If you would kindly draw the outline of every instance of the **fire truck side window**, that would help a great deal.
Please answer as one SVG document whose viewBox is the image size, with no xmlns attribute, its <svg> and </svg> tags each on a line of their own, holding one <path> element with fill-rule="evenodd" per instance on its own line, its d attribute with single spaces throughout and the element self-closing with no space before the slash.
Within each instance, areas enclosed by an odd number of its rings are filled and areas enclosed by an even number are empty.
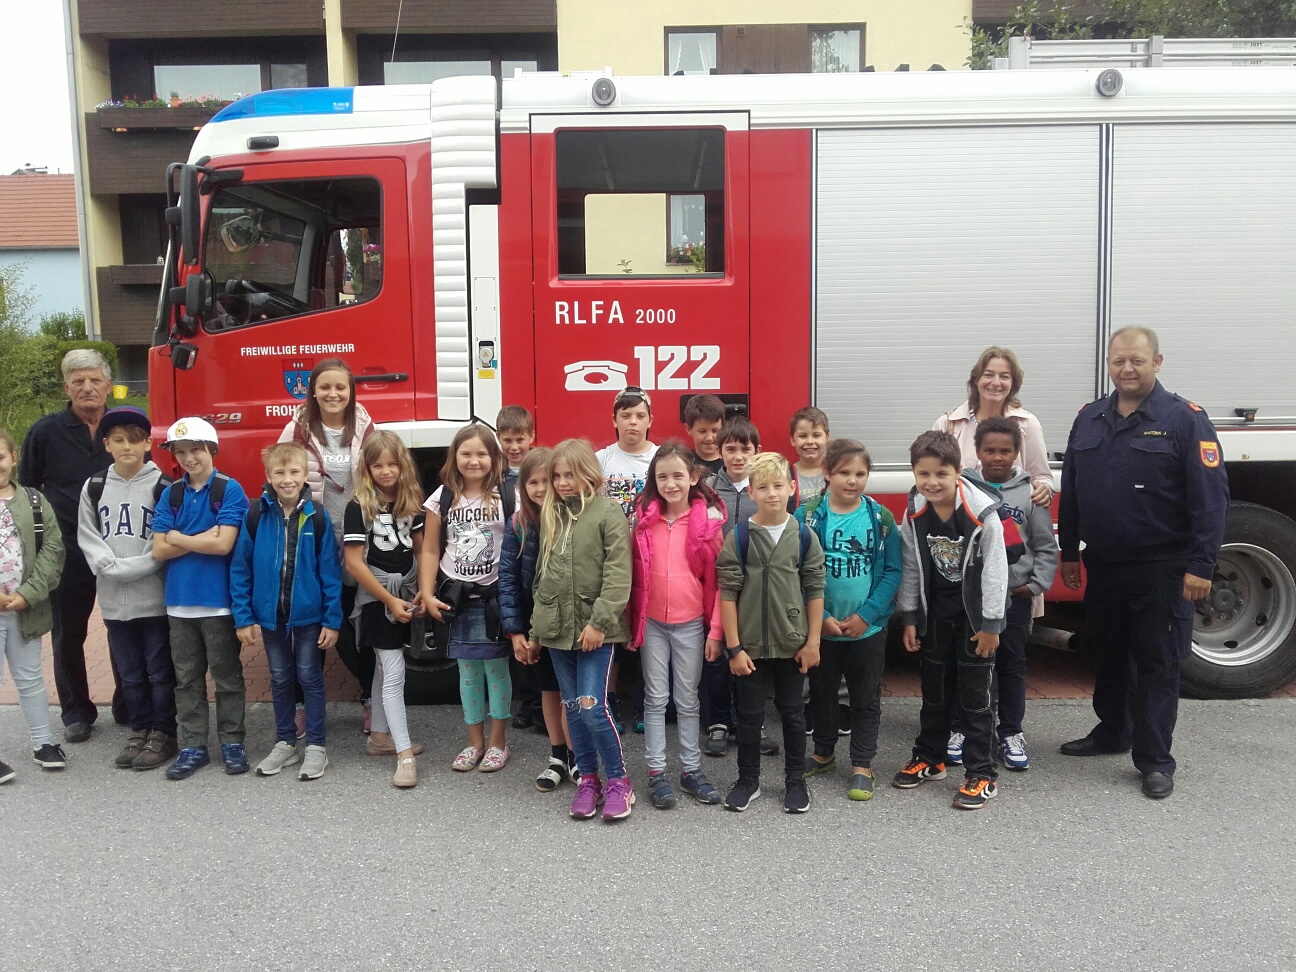
<svg viewBox="0 0 1296 972">
<path fill-rule="evenodd" d="M 725 135 L 723 128 L 570 130 L 556 132 L 558 270 L 561 275 L 612 275 L 663 276 L 724 273 Z"/>
<path fill-rule="evenodd" d="M 381 190 L 377 179 L 349 178 L 345 179 L 242 183 L 218 189 L 209 210 L 204 251 L 204 269 L 212 278 L 214 306 L 204 325 L 209 332 L 267 323 L 373 299 L 381 290 L 382 264 Z"/>
</svg>

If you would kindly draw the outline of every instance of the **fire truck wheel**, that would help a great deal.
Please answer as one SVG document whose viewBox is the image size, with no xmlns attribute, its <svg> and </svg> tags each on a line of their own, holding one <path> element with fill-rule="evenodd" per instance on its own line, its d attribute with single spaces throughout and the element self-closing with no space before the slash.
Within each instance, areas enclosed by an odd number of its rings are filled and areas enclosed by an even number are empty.
<svg viewBox="0 0 1296 972">
<path fill-rule="evenodd" d="M 1229 518 L 1210 595 L 1198 605 L 1194 619 L 1193 648 L 1182 669 L 1183 694 L 1204 698 L 1225 699 L 1266 696 L 1290 683 L 1296 676 L 1296 523 L 1274 510 L 1248 502 L 1233 502 L 1230 507 Z"/>
<path fill-rule="evenodd" d="M 407 661 L 405 689 L 406 703 L 410 705 L 451 705 L 459 703 L 459 682 L 457 664 L 453 661 L 441 661 L 432 666 L 416 665 Z"/>
</svg>

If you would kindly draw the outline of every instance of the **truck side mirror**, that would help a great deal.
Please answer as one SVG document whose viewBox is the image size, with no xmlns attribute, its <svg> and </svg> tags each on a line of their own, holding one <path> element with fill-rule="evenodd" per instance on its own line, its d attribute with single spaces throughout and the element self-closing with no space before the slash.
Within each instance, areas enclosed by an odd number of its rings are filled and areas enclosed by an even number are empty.
<svg viewBox="0 0 1296 972">
<path fill-rule="evenodd" d="M 210 309 L 211 297 L 211 288 L 209 279 L 205 273 L 195 273 L 186 278 L 184 292 L 184 304 L 186 316 L 196 319 L 205 317 Z"/>
<path fill-rule="evenodd" d="M 186 265 L 197 266 L 199 259 L 201 220 L 200 193 L 198 179 L 199 171 L 197 166 L 187 164 L 181 167 L 180 180 L 180 212 L 181 244 Z"/>
</svg>

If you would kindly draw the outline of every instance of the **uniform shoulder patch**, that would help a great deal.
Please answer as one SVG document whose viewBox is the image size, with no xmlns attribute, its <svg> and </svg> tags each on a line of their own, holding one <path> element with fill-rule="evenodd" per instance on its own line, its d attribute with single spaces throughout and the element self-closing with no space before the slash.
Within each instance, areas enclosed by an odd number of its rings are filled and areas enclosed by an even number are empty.
<svg viewBox="0 0 1296 972">
<path fill-rule="evenodd" d="M 1202 440 L 1200 443 L 1200 453 L 1202 464 L 1208 468 L 1216 468 L 1220 465 L 1221 457 L 1219 446 L 1217 442 Z"/>
<path fill-rule="evenodd" d="M 1192 411 L 1200 413 L 1204 411 L 1202 407 L 1193 402 L 1190 401 L 1186 402 L 1189 409 L 1193 410 Z"/>
</svg>

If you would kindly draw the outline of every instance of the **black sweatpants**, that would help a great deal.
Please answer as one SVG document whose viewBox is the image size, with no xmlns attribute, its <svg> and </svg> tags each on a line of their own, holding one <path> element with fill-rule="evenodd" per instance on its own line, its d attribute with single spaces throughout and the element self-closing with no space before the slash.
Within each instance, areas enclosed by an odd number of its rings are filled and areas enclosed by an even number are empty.
<svg viewBox="0 0 1296 972">
<path fill-rule="evenodd" d="M 838 730 L 840 701 L 838 689 L 843 674 L 849 695 L 851 732 L 850 757 L 853 766 L 870 767 L 876 755 L 881 712 L 881 680 L 885 662 L 886 634 L 885 629 L 872 636 L 854 641 L 822 640 L 820 650 L 820 664 L 809 671 L 810 704 L 813 718 L 815 755 L 825 758 L 833 755 L 839 738 Z"/>
<path fill-rule="evenodd" d="M 803 779 L 805 770 L 805 723 L 803 693 L 805 678 L 792 658 L 768 658 L 754 660 L 755 670 L 752 674 L 735 677 L 738 720 L 737 740 L 738 744 L 737 760 L 739 779 L 758 781 L 760 773 L 760 735 L 765 716 L 765 705 L 771 683 L 774 689 L 775 705 L 780 715 L 783 727 L 785 763 L 785 776 L 788 781 Z"/>
<path fill-rule="evenodd" d="M 956 710 L 965 736 L 963 756 L 966 776 L 972 778 L 998 779 L 993 753 L 994 715 L 990 699 L 995 659 L 977 657 L 970 627 L 965 618 L 953 622 L 931 619 L 921 637 L 920 664 L 922 695 L 919 733 L 913 749 L 913 757 L 935 765 L 947 762 L 946 750 L 953 717 Z"/>
</svg>

